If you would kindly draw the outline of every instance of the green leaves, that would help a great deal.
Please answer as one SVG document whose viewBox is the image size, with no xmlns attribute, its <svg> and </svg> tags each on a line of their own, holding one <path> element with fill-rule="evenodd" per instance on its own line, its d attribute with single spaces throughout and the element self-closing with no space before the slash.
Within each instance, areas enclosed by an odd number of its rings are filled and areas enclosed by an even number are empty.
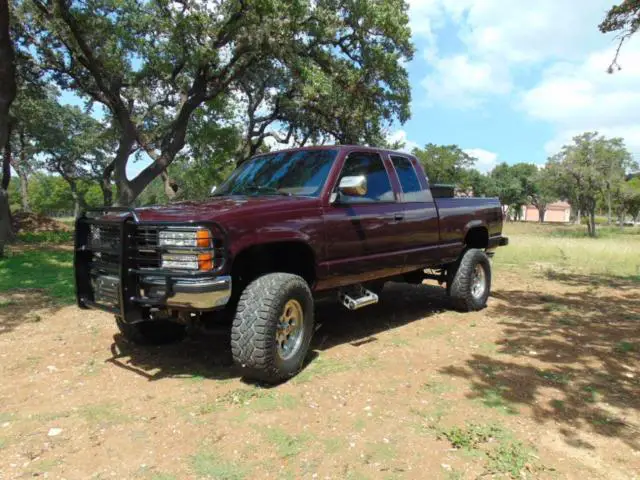
<svg viewBox="0 0 640 480">
<path fill-rule="evenodd" d="M 475 163 L 476 159 L 467 154 L 458 145 L 436 145 L 431 143 L 426 145 L 424 149 L 415 148 L 412 152 L 420 162 L 424 169 L 431 183 L 460 184 L 463 179 L 465 170 L 470 168 Z"/>
<path fill-rule="evenodd" d="M 189 0 L 183 2 L 132 0 L 89 0 L 85 2 L 59 2 L 55 0 L 15 0 L 24 34 L 19 45 L 21 53 L 34 59 L 42 70 L 61 87 L 71 89 L 82 97 L 104 105 L 119 133 L 115 173 L 122 203 L 130 203 L 149 182 L 179 157 L 198 162 L 194 155 L 217 147 L 203 148 L 205 141 L 216 137 L 203 126 L 193 126 L 204 118 L 235 130 L 236 154 L 239 159 L 263 149 L 265 140 L 299 144 L 330 137 L 342 143 L 377 143 L 383 136 L 383 129 L 397 119 L 403 123 L 409 116 L 410 90 L 404 62 L 413 56 L 406 1 L 398 0 L 259 0 L 204 2 Z M 138 178 L 130 180 L 123 174 L 131 152 L 143 151 L 155 161 Z M 182 155 L 185 143 L 196 146 Z M 218 148 L 227 151 L 225 140 Z"/>
</svg>

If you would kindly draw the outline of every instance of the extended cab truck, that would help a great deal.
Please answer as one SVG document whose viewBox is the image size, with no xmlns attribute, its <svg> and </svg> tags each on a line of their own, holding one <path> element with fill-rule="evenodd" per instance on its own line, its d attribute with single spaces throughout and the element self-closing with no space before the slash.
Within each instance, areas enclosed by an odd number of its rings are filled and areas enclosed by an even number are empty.
<svg viewBox="0 0 640 480">
<path fill-rule="evenodd" d="M 501 233 L 503 220 L 499 200 L 484 198 L 452 198 L 439 189 L 435 199 L 423 170 L 413 155 L 352 145 L 295 149 L 259 155 L 241 164 L 207 201 L 135 209 L 113 208 L 87 212 L 76 223 L 75 269 L 78 306 L 111 311 L 123 336 L 136 343 L 160 343 L 181 339 L 188 324 L 219 319 L 230 314 L 232 356 L 247 377 L 278 383 L 296 374 L 303 364 L 314 330 L 314 298 L 330 294 L 350 310 L 376 303 L 385 280 L 419 283 L 432 278 L 445 285 L 455 307 L 466 312 L 483 308 L 490 293 L 491 273 L 489 258 L 497 247 L 508 243 Z"/>
</svg>

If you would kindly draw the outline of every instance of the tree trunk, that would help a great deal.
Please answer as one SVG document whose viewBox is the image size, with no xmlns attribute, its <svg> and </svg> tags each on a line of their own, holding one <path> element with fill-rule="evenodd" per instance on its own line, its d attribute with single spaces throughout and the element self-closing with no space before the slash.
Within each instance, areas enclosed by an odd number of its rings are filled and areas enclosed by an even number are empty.
<svg viewBox="0 0 640 480">
<path fill-rule="evenodd" d="M 577 208 L 576 213 L 576 224 L 580 225 L 581 223 L 581 209 L 579 208 Z"/>
<path fill-rule="evenodd" d="M 100 185 L 103 197 L 104 206 L 111 206 L 113 203 L 113 193 L 111 179 L 114 169 L 115 165 L 115 161 L 112 161 L 104 170 L 102 174 L 102 178 L 100 180 Z"/>
<path fill-rule="evenodd" d="M 113 202 L 113 193 L 110 184 L 104 185 L 106 184 L 102 183 L 100 184 L 103 196 L 103 202 L 104 206 L 111 206 Z"/>
<path fill-rule="evenodd" d="M 22 169 L 17 171 L 20 182 L 21 202 L 23 211 L 27 212 L 31 211 L 29 202 L 28 185 L 28 176 L 26 172 Z"/>
<path fill-rule="evenodd" d="M 7 135 L 3 150 L 0 189 L 0 258 L 4 256 L 4 245 L 13 239 L 13 235 L 10 209 L 9 202 L 8 188 L 11 176 L 11 170 L 10 166 L 11 154 L 10 140 L 11 136 L 11 129 L 9 123 L 7 130 Z"/>
<path fill-rule="evenodd" d="M 0 0 L 0 147 L 4 150 L 2 170 L 2 177 L 0 187 L 0 257 L 4 255 L 4 244 L 12 239 L 11 215 L 9 207 L 8 188 L 10 177 L 10 170 L 9 163 L 10 157 L 9 144 L 10 130 L 9 109 L 15 97 L 16 93 L 15 69 L 13 45 L 10 37 L 9 0 Z"/>
<path fill-rule="evenodd" d="M 607 193 L 607 207 L 608 211 L 607 216 L 607 224 L 611 226 L 612 220 L 612 195 L 610 189 Z"/>
<path fill-rule="evenodd" d="M 9 27 L 10 23 L 9 7 L 8 0 L 0 0 L 0 148 L 4 148 L 7 143 L 9 134 L 9 109 L 15 97 L 16 92 L 15 67 L 13 45 L 11 40 Z"/>
<path fill-rule="evenodd" d="M 539 223 L 543 223 L 544 222 L 544 218 L 546 213 L 546 209 L 544 208 L 538 208 L 539 214 Z"/>
<path fill-rule="evenodd" d="M 595 209 L 593 209 L 589 211 L 588 221 L 589 227 L 588 232 L 589 230 L 589 236 L 594 237 L 596 236 L 595 212 Z"/>
<path fill-rule="evenodd" d="M 0 184 L 0 258 L 4 256 L 4 248 L 6 243 L 10 242 L 13 238 L 13 234 L 11 222 L 11 215 L 9 203 L 8 187 L 11 175 L 10 164 L 10 152 L 9 137 L 8 137 L 4 148 L 2 164 L 2 176 Z"/>
<path fill-rule="evenodd" d="M 72 189 L 71 187 L 72 197 L 74 200 L 74 217 L 79 218 L 81 214 L 86 207 L 86 203 L 83 195 L 77 191 L 74 181 Z"/>
<path fill-rule="evenodd" d="M 160 174 L 164 185 L 164 190 L 167 197 L 169 201 L 174 199 L 178 191 L 178 187 L 177 183 L 170 178 L 166 170 Z"/>
<path fill-rule="evenodd" d="M 12 240 L 13 236 L 11 225 L 11 221 L 9 205 L 9 198 L 6 190 L 0 188 L 0 258 L 4 257 L 4 250 L 5 244 Z"/>
</svg>

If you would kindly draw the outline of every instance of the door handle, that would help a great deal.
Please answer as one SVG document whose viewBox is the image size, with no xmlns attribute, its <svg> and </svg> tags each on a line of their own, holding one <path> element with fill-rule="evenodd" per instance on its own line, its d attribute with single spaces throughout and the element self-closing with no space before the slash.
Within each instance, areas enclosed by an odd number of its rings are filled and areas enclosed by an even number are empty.
<svg viewBox="0 0 640 480">
<path fill-rule="evenodd" d="M 394 220 L 397 221 L 401 221 L 405 218 L 403 214 L 394 214 Z"/>
</svg>

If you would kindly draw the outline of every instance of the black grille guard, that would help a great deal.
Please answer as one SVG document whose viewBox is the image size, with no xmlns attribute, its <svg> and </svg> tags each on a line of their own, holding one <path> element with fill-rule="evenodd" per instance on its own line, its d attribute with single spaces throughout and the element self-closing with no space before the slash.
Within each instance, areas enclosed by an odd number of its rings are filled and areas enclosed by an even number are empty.
<svg viewBox="0 0 640 480">
<path fill-rule="evenodd" d="M 126 322 L 133 323 L 143 320 L 143 309 L 156 306 L 163 306 L 168 298 L 173 294 L 174 279 L 198 279 L 215 278 L 225 271 L 229 258 L 227 233 L 223 226 L 216 221 L 195 222 L 141 221 L 133 208 L 121 207 L 106 207 L 85 210 L 76 221 L 74 241 L 74 263 L 76 298 L 79 308 L 94 308 L 110 312 L 121 317 Z M 138 247 L 136 234 L 142 229 L 154 229 L 158 232 L 175 227 L 203 227 L 210 230 L 214 241 L 213 248 L 170 247 L 146 244 L 142 249 Z M 212 252 L 214 259 L 214 269 L 207 271 L 190 271 L 144 266 L 144 262 L 155 259 L 159 260 L 160 254 L 169 250 L 189 252 Z M 103 273 L 119 278 L 117 292 L 110 289 L 116 296 L 111 304 L 96 302 L 92 279 Z M 163 296 L 150 298 L 140 295 L 141 276 L 164 277 L 165 285 Z M 110 245 L 95 247 L 90 240 L 91 229 L 93 225 L 106 227 L 116 231 L 118 236 L 117 242 L 114 237 Z M 113 261 L 109 262 L 96 261 L 94 253 L 108 256 Z M 141 251 L 155 253 L 155 257 L 141 257 Z M 105 219 L 104 215 L 115 217 Z M 147 230 L 145 240 L 149 235 Z"/>
</svg>

